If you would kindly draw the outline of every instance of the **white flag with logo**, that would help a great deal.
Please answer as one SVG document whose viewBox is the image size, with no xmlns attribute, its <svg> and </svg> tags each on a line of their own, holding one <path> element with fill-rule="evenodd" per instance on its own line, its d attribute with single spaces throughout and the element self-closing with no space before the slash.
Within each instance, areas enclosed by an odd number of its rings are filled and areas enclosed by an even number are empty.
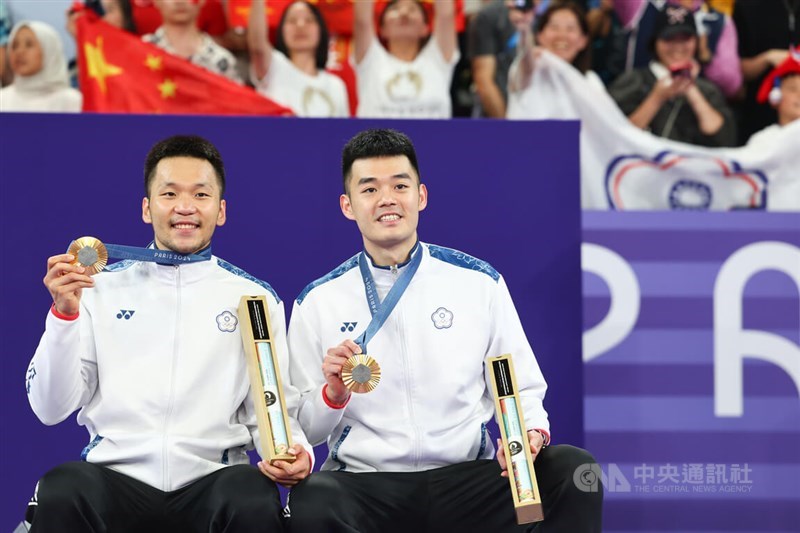
<svg viewBox="0 0 800 533">
<path fill-rule="evenodd" d="M 735 148 L 709 148 L 677 142 L 655 136 L 632 125 L 607 92 L 589 82 L 575 69 L 554 55 L 542 49 L 529 85 L 521 91 L 509 94 L 508 119 L 581 119 L 580 149 L 582 207 L 587 209 L 644 210 L 722 210 L 741 209 L 800 210 L 800 120 L 783 127 L 770 146 L 747 146 Z"/>
</svg>

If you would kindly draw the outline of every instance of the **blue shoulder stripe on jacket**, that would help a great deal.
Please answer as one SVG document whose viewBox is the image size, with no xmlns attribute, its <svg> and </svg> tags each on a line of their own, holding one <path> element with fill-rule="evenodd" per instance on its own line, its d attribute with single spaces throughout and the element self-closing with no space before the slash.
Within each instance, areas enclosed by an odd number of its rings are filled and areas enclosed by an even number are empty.
<svg viewBox="0 0 800 533">
<path fill-rule="evenodd" d="M 113 272 L 122 271 L 132 266 L 138 262 L 138 261 L 130 259 L 125 259 L 127 260 L 120 261 L 112 264 L 105 267 L 104 270 L 105 271 Z"/>
<path fill-rule="evenodd" d="M 499 280 L 500 274 L 487 262 L 460 251 L 435 245 L 428 245 L 430 255 L 434 258 L 459 267 L 484 273 L 489 276 L 495 281 Z"/>
<path fill-rule="evenodd" d="M 310 291 L 320 285 L 339 277 L 358 265 L 358 258 L 360 254 L 356 254 L 333 270 L 324 276 L 314 281 L 307 285 L 296 299 L 297 304 L 301 304 Z"/>
<path fill-rule="evenodd" d="M 253 276 L 244 270 L 221 259 L 217 258 L 218 265 L 225 270 L 235 275 L 253 282 L 265 289 L 274 296 L 277 302 L 281 304 L 281 300 L 276 292 L 268 283 Z"/>
</svg>

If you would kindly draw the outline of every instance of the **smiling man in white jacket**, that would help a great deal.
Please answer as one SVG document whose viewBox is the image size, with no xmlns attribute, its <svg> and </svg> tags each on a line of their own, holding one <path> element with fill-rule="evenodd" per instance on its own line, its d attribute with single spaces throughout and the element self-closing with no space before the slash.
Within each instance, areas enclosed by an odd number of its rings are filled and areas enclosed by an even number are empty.
<svg viewBox="0 0 800 533">
<path fill-rule="evenodd" d="M 515 531 L 523 529 L 516 525 L 510 485 L 502 476 L 506 463 L 501 453 L 498 458 L 485 426 L 495 413 L 485 359 L 507 353 L 513 355 L 531 451 L 535 459 L 545 518 L 537 531 L 600 532 L 602 491 L 586 492 L 572 483 L 575 469 L 595 462 L 585 450 L 565 445 L 549 447 L 550 427 L 543 401 L 547 386 L 526 337 L 503 277 L 486 262 L 458 251 L 420 242 L 416 233 L 420 212 L 427 206 L 428 190 L 421 182 L 415 151 L 409 137 L 392 130 L 369 130 L 356 135 L 344 148 L 342 160 L 344 190 L 339 203 L 344 216 L 356 222 L 363 238 L 364 250 L 309 286 L 295 300 L 289 331 L 291 380 L 302 394 L 298 418 L 313 445 L 327 440 L 330 453 L 321 470 L 295 486 L 290 494 L 291 530 L 304 532 L 365 531 Z M 380 363 L 381 381 L 373 392 L 351 396 L 341 375 L 347 358 L 365 352 Z"/>
<path fill-rule="evenodd" d="M 311 449 L 295 417 L 299 396 L 284 377 L 286 399 L 294 441 L 295 462 L 259 463 L 259 469 L 250 466 L 247 450 L 259 445 L 258 430 L 237 315 L 241 295 L 266 295 L 278 355 L 287 358 L 284 306 L 270 286 L 211 254 L 211 236 L 226 221 L 225 177 L 222 159 L 211 142 L 196 136 L 174 136 L 155 144 L 145 162 L 145 197 L 142 202 L 142 219 L 153 226 L 155 237 L 151 248 L 138 250 L 137 260 L 121 261 L 93 277 L 67 253 L 50 257 L 44 282 L 53 298 L 44 334 L 28 369 L 26 383 L 30 403 L 37 416 L 46 424 L 58 424 L 78 408 L 78 423 L 87 427 L 91 440 L 81 454 L 82 462 L 65 463 L 48 472 L 37 486 L 38 504 L 30 531 L 201 531 L 218 532 L 281 531 L 283 526 L 276 482 L 290 486 L 306 476 L 311 468 Z"/>
</svg>

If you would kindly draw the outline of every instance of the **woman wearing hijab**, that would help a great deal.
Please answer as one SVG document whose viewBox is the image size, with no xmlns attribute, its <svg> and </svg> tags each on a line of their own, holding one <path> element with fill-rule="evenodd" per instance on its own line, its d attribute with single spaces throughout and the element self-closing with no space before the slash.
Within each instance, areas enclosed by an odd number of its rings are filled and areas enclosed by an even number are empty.
<svg viewBox="0 0 800 533">
<path fill-rule="evenodd" d="M 13 28 L 9 41 L 9 63 L 14 76 L 13 84 L 0 90 L 0 112 L 81 112 L 82 96 L 80 92 L 70 87 L 67 74 L 67 65 L 60 39 L 56 31 L 50 26 L 44 23 L 35 21 L 22 21 Z"/>
</svg>

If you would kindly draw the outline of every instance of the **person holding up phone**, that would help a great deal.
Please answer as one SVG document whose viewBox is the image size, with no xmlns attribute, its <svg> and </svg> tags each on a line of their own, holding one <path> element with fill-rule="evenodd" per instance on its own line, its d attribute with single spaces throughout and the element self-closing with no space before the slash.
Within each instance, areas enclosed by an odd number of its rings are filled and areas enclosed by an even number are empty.
<svg viewBox="0 0 800 533">
<path fill-rule="evenodd" d="M 657 17 L 651 47 L 655 59 L 646 68 L 633 70 L 619 77 L 609 88 L 609 92 L 614 99 L 633 124 L 658 136 L 689 143 L 706 146 L 733 146 L 737 138 L 732 112 L 720 90 L 711 82 L 699 76 L 700 66 L 696 59 L 698 38 L 695 20 L 691 12 L 684 7 L 667 4 Z"/>
</svg>

